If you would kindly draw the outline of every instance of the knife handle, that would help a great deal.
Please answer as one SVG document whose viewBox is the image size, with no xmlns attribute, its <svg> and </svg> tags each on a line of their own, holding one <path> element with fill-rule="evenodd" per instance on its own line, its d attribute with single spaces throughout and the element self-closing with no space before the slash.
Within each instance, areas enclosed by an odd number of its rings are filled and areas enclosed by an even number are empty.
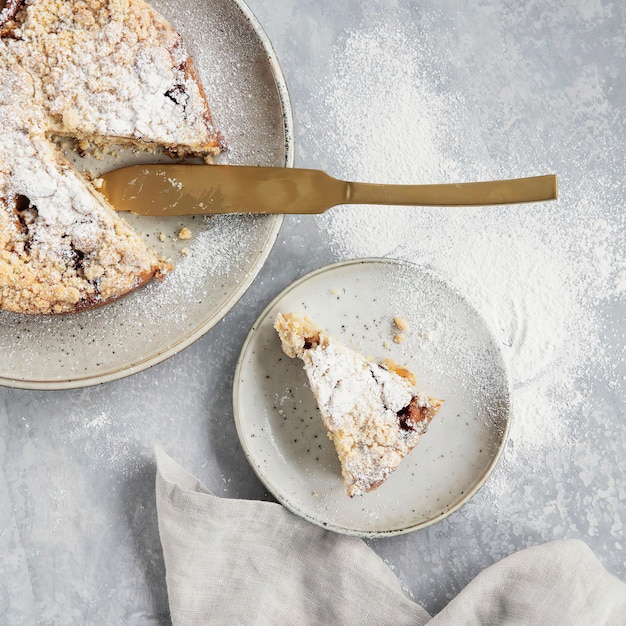
<svg viewBox="0 0 626 626">
<path fill-rule="evenodd" d="M 442 206 L 464 206 L 495 205 L 513 203 L 534 202 L 557 199 L 558 193 L 557 175 L 543 175 L 519 179 L 451 184 L 393 185 L 346 182 L 343 203 L 348 204 L 377 204 L 400 205 Z"/>
</svg>

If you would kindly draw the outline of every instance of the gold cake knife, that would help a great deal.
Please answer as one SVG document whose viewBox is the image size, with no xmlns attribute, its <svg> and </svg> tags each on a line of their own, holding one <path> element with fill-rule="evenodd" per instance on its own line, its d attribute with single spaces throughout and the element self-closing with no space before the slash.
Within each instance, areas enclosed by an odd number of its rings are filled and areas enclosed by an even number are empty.
<svg viewBox="0 0 626 626">
<path fill-rule="evenodd" d="M 508 180 L 446 184 L 390 185 L 350 182 L 337 179 L 320 170 L 229 165 L 158 164 L 154 165 L 135 165 L 114 170 L 103 175 L 100 191 L 117 210 L 152 216 L 237 213 L 282 214 L 312 214 L 321 213 L 334 206 L 344 204 L 368 204 L 434 206 L 467 206 L 494 205 L 552 200 L 557 198 L 557 176 L 548 175 Z"/>
</svg>

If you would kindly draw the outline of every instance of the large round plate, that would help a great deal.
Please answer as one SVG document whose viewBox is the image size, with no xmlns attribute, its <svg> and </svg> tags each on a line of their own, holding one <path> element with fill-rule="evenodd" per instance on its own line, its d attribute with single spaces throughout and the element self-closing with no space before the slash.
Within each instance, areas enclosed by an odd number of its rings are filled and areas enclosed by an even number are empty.
<svg viewBox="0 0 626 626">
<path fill-rule="evenodd" d="M 387 259 L 368 259 L 340 263 L 319 269 L 290 285 L 269 304 L 248 334 L 237 365 L 234 390 L 234 411 L 239 438 L 248 460 L 263 483 L 286 508 L 316 524 L 338 532 L 363 536 L 394 535 L 416 530 L 441 520 L 468 501 L 486 480 L 500 456 L 508 433 L 510 388 L 509 378 L 499 347 L 480 316 L 459 293 L 437 275 L 415 265 Z M 389 357 L 414 371 L 420 389 L 446 401 L 421 441 L 385 483 L 374 492 L 352 499 L 346 495 L 335 450 L 325 432 L 301 362 L 284 356 L 273 323 L 278 312 L 303 311 L 335 337 L 378 361 Z M 395 343 L 394 316 L 402 317 L 410 324 L 401 343 Z"/>
<path fill-rule="evenodd" d="M 155 283 L 98 310 L 58 317 L 32 317 L 0 313 L 0 384 L 26 388 L 53 389 L 79 387 L 113 380 L 147 368 L 182 350 L 215 325 L 241 297 L 265 262 L 283 220 L 279 216 L 221 216 L 207 220 L 200 218 L 129 218 L 134 227 L 145 234 L 149 243 L 167 257 L 172 258 L 176 269 L 161 284 Z M 218 158 L 220 163 L 293 166 L 292 115 L 284 79 L 272 47 L 250 10 L 240 0 L 156 0 L 151 2 L 182 35 L 188 46 L 206 92 L 215 123 L 228 140 L 229 151 Z M 80 167 L 101 170 L 137 161 L 142 158 L 123 153 L 120 157 L 103 162 L 76 162 Z M 179 241 L 175 235 L 186 225 L 194 232 L 191 240 Z"/>
</svg>

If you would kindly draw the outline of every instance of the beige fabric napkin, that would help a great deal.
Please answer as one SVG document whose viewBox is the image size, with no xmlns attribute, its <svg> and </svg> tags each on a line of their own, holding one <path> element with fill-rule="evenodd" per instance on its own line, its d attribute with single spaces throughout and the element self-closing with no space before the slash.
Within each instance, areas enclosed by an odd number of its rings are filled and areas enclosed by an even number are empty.
<svg viewBox="0 0 626 626">
<path fill-rule="evenodd" d="M 406 596 L 396 576 L 362 540 L 325 531 L 297 517 L 276 503 L 217 498 L 158 447 L 156 484 L 159 530 L 163 549 L 171 616 L 174 626 L 216 625 L 377 625 L 449 626 L 478 625 L 542 625 L 595 626 L 626 624 L 626 585 L 606 572 L 589 549 L 580 541 L 559 541 L 520 552 L 485 570 L 439 614 L 431 619 L 425 610 Z"/>
</svg>

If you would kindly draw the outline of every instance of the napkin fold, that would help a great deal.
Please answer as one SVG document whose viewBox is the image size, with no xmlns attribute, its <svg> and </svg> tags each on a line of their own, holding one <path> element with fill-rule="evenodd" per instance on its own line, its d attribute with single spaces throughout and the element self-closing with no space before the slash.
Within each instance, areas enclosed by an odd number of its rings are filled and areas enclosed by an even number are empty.
<svg viewBox="0 0 626 626">
<path fill-rule="evenodd" d="M 355 624 L 431 626 L 496 625 L 501 626 L 555 624 L 609 626 L 626 625 L 626 585 L 606 572 L 586 545 L 578 540 L 562 540 L 519 552 L 486 569 L 434 618 L 408 597 L 390 569 L 361 539 L 332 533 L 298 518 L 276 503 L 221 498 L 214 495 L 159 447 L 155 449 L 157 466 L 156 487 L 159 530 L 164 556 L 171 617 L 174 625 L 236 624 L 249 625 L 351 625 Z"/>
</svg>

